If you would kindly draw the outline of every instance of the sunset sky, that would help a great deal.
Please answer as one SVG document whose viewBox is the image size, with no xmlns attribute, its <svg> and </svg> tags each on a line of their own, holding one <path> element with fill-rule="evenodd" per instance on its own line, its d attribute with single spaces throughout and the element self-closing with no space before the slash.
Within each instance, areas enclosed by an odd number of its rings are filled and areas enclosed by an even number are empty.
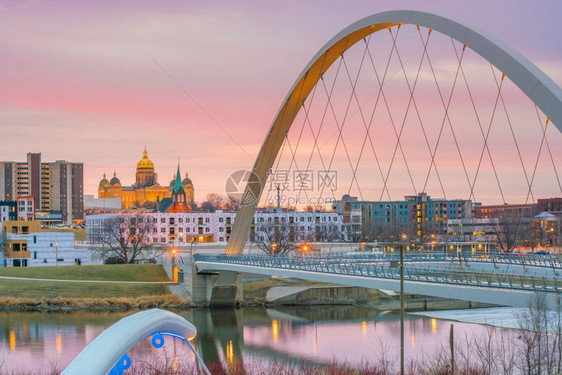
<svg viewBox="0 0 562 375">
<path fill-rule="evenodd" d="M 155 166 L 161 184 L 168 184 L 176 170 L 179 157 L 182 174 L 187 170 L 195 185 L 196 201 L 201 201 L 210 192 L 224 193 L 225 180 L 232 171 L 250 168 L 274 116 L 294 81 L 312 56 L 334 35 L 353 22 L 371 14 L 394 9 L 412 9 L 437 13 L 472 24 L 504 41 L 530 59 L 558 84 L 562 84 L 562 2 L 558 0 L 388 1 L 384 0 L 342 1 L 315 0 L 311 1 L 216 1 L 122 0 L 118 1 L 22 0 L 0 0 L 0 160 L 24 161 L 28 152 L 41 152 L 43 161 L 65 160 L 84 163 L 85 194 L 97 194 L 97 186 L 104 172 L 109 176 L 116 172 L 124 186 L 134 182 L 135 167 L 145 146 Z M 180 90 L 169 75 L 186 91 Z"/>
</svg>

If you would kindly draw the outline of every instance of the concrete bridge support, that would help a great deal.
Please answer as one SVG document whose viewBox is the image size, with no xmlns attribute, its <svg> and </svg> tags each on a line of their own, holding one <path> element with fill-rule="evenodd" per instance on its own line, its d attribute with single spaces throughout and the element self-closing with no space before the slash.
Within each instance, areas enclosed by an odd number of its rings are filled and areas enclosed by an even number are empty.
<svg viewBox="0 0 562 375">
<path fill-rule="evenodd" d="M 192 264 L 192 294 L 191 299 L 193 304 L 200 304 L 219 307 L 220 306 L 234 306 L 243 301 L 243 283 L 242 274 L 231 271 L 222 271 L 218 274 L 212 273 L 206 274 L 204 273 L 198 274 L 195 264 Z"/>
</svg>

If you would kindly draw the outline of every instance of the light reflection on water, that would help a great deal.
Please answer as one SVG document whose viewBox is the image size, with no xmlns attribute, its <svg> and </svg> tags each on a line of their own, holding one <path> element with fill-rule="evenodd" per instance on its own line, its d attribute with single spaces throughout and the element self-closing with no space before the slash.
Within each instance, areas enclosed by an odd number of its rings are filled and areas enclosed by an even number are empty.
<svg viewBox="0 0 562 375">
<path fill-rule="evenodd" d="M 277 309 L 260 308 L 229 310 L 193 310 L 178 312 L 197 327 L 198 334 L 194 342 L 205 362 L 223 362 L 279 359 L 296 362 L 325 363 L 336 361 L 357 364 L 366 361 L 378 361 L 382 356 L 395 363 L 399 362 L 400 344 L 400 323 L 398 314 L 385 314 L 368 308 L 339 306 L 335 307 L 289 307 Z M 0 373 L 20 372 L 35 373 L 47 372 L 56 367 L 61 370 L 91 341 L 106 328 L 132 312 L 97 312 L 78 311 L 70 312 L 0 312 Z M 448 346 L 451 321 L 419 316 L 407 316 L 405 320 L 405 351 L 407 358 L 417 360 Z M 149 361 L 154 356 L 168 355 L 174 367 L 193 363 L 194 357 L 179 340 L 166 336 L 164 349 L 155 349 L 148 338 L 137 344 L 128 354 L 134 362 Z M 463 337 L 487 332 L 484 325 L 455 322 L 455 337 Z M 501 329 L 510 335 L 510 329 Z"/>
</svg>

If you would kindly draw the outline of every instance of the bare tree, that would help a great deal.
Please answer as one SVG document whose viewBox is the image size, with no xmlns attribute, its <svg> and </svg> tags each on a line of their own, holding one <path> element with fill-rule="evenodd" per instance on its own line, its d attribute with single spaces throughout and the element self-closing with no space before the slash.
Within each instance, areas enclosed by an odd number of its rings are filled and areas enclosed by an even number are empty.
<svg viewBox="0 0 562 375">
<path fill-rule="evenodd" d="M 239 205 L 239 202 L 226 196 L 220 194 L 214 193 L 210 193 L 206 195 L 206 200 L 201 203 L 200 207 L 202 211 L 213 212 L 219 210 L 233 211 L 237 209 Z"/>
<path fill-rule="evenodd" d="M 501 251 L 508 253 L 511 253 L 516 247 L 521 245 L 523 242 L 525 227 L 530 224 L 530 220 L 520 217 L 506 214 L 499 217 L 497 224 L 494 229 L 496 240 Z"/>
<path fill-rule="evenodd" d="M 284 223 L 261 223 L 256 226 L 256 232 L 254 242 L 258 248 L 262 250 L 264 253 L 275 256 L 287 254 L 296 250 L 300 247 L 302 241 L 300 239 L 301 233 L 296 230 L 297 226 Z"/>
<path fill-rule="evenodd" d="M 121 214 L 106 220 L 99 235 L 100 242 L 104 245 L 102 249 L 96 250 L 104 261 L 110 259 L 117 263 L 132 263 L 144 261 L 151 261 L 165 252 L 165 249 L 151 242 L 151 235 L 154 231 L 155 226 L 151 219 L 141 214 Z"/>
<path fill-rule="evenodd" d="M 325 205 L 319 204 L 307 204 L 309 205 L 305 206 L 303 211 L 311 213 L 312 212 L 327 212 Z"/>
<path fill-rule="evenodd" d="M 6 232 L 3 231 L 2 233 L 1 244 L 1 249 L 5 257 L 9 252 L 10 250 L 10 246 L 9 241 L 8 241 Z"/>
</svg>

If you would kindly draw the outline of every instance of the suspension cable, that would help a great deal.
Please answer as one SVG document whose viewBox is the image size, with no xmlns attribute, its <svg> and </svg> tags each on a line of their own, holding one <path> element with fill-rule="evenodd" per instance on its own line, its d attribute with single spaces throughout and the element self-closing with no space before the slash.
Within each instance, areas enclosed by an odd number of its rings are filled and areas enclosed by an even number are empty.
<svg viewBox="0 0 562 375">
<path fill-rule="evenodd" d="M 397 143 L 394 149 L 389 168 L 387 172 L 386 180 L 384 182 L 386 188 L 386 184 L 387 185 L 395 158 L 396 154 L 398 148 L 400 148 L 401 153 L 404 160 L 405 164 L 412 186 L 414 192 L 417 196 L 417 190 L 414 183 L 403 149 L 400 141 L 405 122 L 410 105 L 413 94 L 411 92 L 410 98 L 406 112 L 399 133 L 396 129 L 393 120 L 392 123 L 395 134 L 397 138 Z M 404 67 L 397 48 L 396 43 L 400 29 L 400 24 L 395 37 L 390 26 L 388 28 L 390 34 L 393 41 L 393 48 L 396 52 L 403 71 L 404 71 Z"/>
<path fill-rule="evenodd" d="M 561 194 L 562 192 L 562 186 L 558 172 L 552 154 L 548 138 L 546 138 L 546 133 L 549 123 L 550 125 L 550 120 L 548 117 L 546 118 L 544 127 L 543 127 L 539 112 L 538 107 L 539 106 L 535 105 L 535 110 L 537 115 L 538 121 L 539 125 L 540 124 L 544 139 L 548 152 L 554 171 Z"/>
<path fill-rule="evenodd" d="M 501 192 L 501 185 L 499 179 L 492 156 L 487 143 L 487 136 L 484 131 L 482 123 L 479 115 L 476 106 L 464 69 L 461 64 L 461 72 L 474 112 L 479 128 L 479 129 L 484 141 L 484 148 L 482 152 L 486 151 L 490 160 L 496 181 Z M 476 197 L 474 193 L 474 189 L 478 172 L 483 155 L 481 155 L 479 164 L 474 177 L 473 181 L 470 185 L 470 191 L 468 199 L 473 199 L 473 201 L 476 201 Z M 453 43 L 453 48 L 458 61 L 460 58 L 456 47 Z M 463 45 L 463 49 L 467 49 L 465 45 Z M 505 199 L 503 199 L 503 200 L 505 204 Z"/>
<path fill-rule="evenodd" d="M 460 68 L 464 54 L 464 49 L 459 60 L 455 76 L 448 99 L 446 104 L 433 66 L 426 48 L 425 52 L 437 89 L 440 99 L 445 111 L 441 126 L 442 127 L 444 126 L 445 122 L 448 123 L 461 163 L 463 167 L 463 170 L 469 186 L 470 186 L 470 180 L 461 150 L 453 127 L 452 122 L 449 116 L 449 110 L 452 99 L 458 78 L 459 74 Z M 438 146 L 440 142 L 441 134 L 440 130 L 440 135 L 435 146 L 433 155 L 435 156 Z M 428 179 L 430 170 L 431 172 L 431 167 L 432 163 L 428 172 Z M 420 35 L 421 38 L 421 32 Z M 423 44 L 423 38 L 422 41 Z M 427 184 L 427 178 L 426 181 Z"/>
<path fill-rule="evenodd" d="M 502 78 L 498 90 L 489 123 L 486 133 L 484 137 L 484 144 L 480 156 L 476 172 L 473 181 L 472 185 L 472 189 L 474 189 L 483 159 L 484 153 L 488 148 L 488 144 L 487 144 L 490 132 L 496 112 L 503 83 L 503 77 Z M 498 186 L 498 187 L 503 203 L 506 204 L 506 202 L 502 187 L 497 172 L 494 166 L 494 172 Z M 493 166 L 493 159 L 488 149 L 489 158 Z"/>
<path fill-rule="evenodd" d="M 523 171 L 529 190 L 525 204 L 528 203 L 529 193 L 534 203 L 535 200 L 532 191 L 532 184 L 529 179 L 522 157 L 520 149 L 514 132 L 512 123 L 504 100 L 503 95 L 500 90 L 500 98 L 504 111 L 512 136 L 519 158 Z M 495 71 L 493 68 L 492 64 L 490 64 L 496 86 L 498 86 L 498 83 Z M 502 81 L 505 77 L 505 74 L 502 72 Z"/>
</svg>

